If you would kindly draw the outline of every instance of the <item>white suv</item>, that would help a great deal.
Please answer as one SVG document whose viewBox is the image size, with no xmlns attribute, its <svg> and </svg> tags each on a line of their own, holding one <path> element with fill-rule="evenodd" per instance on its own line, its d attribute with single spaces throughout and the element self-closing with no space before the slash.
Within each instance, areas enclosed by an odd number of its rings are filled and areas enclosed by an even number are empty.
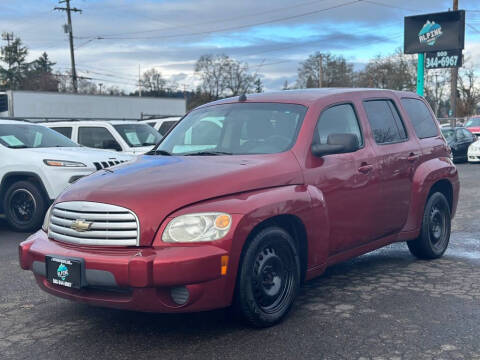
<svg viewBox="0 0 480 360">
<path fill-rule="evenodd" d="M 0 120 L 0 211 L 15 230 L 22 231 L 30 231 L 38 229 L 49 205 L 67 186 L 80 178 L 98 170 L 132 160 L 134 156 L 121 154 L 110 151 L 85 148 L 76 144 L 62 135 L 43 126 L 20 121 Z"/>
<path fill-rule="evenodd" d="M 159 132 L 162 137 L 164 137 L 169 130 L 182 118 L 180 117 L 166 117 L 168 118 L 151 119 L 147 120 L 143 120 L 142 123 L 145 123 L 149 125 Z"/>
<path fill-rule="evenodd" d="M 155 144 L 161 140 L 161 135 L 150 126 L 144 123 L 136 121 L 131 121 L 113 120 L 111 121 L 83 120 L 77 121 L 59 121 L 44 123 L 42 124 L 58 132 L 79 144 L 87 147 L 112 150 L 122 152 L 129 154 L 142 154 L 151 150 Z"/>
</svg>

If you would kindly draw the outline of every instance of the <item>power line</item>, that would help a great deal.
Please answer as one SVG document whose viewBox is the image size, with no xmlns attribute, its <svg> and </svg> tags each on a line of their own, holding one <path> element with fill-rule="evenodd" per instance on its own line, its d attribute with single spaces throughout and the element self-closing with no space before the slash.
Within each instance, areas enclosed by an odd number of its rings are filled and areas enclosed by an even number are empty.
<svg viewBox="0 0 480 360">
<path fill-rule="evenodd" d="M 330 10 L 347 6 L 364 1 L 365 0 L 355 0 L 349 2 L 328 7 L 295 15 L 288 16 L 270 20 L 255 23 L 247 24 L 219 29 L 189 33 L 185 33 L 166 35 L 162 35 L 143 37 L 114 37 L 116 36 L 108 37 L 104 37 L 105 40 L 120 40 L 143 39 L 161 39 L 172 38 L 210 34 L 214 33 L 234 30 L 278 22 L 289 20 L 311 15 L 323 12 Z M 77 38 L 83 38 L 82 36 Z"/>
<path fill-rule="evenodd" d="M 266 11 L 262 12 L 258 12 L 254 14 L 251 14 L 235 17 L 219 19 L 196 23 L 189 25 L 190 28 L 195 27 L 199 25 L 203 25 L 221 22 L 228 22 L 237 20 L 247 18 L 254 16 L 254 17 L 266 14 L 270 14 L 273 12 L 285 10 L 287 9 L 289 10 L 293 7 L 289 6 L 275 9 L 270 9 Z M 169 26 L 165 27 L 147 30 L 128 32 L 108 34 L 102 34 L 99 36 L 107 37 L 112 36 L 127 35 L 131 35 L 161 31 L 169 30 L 174 29 L 174 30 L 178 29 L 178 26 Z M 310 5 L 315 3 L 317 4 L 320 2 L 327 1 L 329 0 L 315 0 L 297 4 L 295 4 L 295 7 L 305 6 Z"/>
</svg>

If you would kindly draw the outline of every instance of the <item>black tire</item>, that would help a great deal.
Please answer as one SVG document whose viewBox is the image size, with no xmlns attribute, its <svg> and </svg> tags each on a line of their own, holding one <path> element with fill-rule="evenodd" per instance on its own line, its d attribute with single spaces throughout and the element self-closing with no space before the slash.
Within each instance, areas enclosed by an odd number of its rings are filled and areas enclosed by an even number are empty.
<svg viewBox="0 0 480 360">
<path fill-rule="evenodd" d="M 300 284 L 300 262 L 295 242 L 288 232 L 278 227 L 268 227 L 259 232 L 246 247 L 239 267 L 234 304 L 235 310 L 248 324 L 259 328 L 272 326 L 281 321 L 289 311 L 295 300 Z"/>
<path fill-rule="evenodd" d="M 416 240 L 407 241 L 408 248 L 413 255 L 420 259 L 433 259 L 440 258 L 447 249 L 449 242 L 451 227 L 451 215 L 449 203 L 442 193 L 436 192 L 431 195 L 428 199 L 425 208 L 422 222 L 422 226 L 420 235 Z"/>
<path fill-rule="evenodd" d="M 46 202 L 40 190 L 34 183 L 27 181 L 19 181 L 12 184 L 8 189 L 5 194 L 3 207 L 6 218 L 11 227 L 16 231 L 23 232 L 31 232 L 37 230 L 41 227 L 45 213 L 46 207 Z"/>
</svg>

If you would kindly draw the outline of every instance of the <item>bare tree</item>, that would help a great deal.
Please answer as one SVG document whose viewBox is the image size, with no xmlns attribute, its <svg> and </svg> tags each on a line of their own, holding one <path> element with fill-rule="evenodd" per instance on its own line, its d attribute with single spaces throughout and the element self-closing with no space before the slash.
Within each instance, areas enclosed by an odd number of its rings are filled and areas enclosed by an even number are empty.
<svg viewBox="0 0 480 360">
<path fill-rule="evenodd" d="M 434 70 L 427 70 L 425 78 L 425 85 L 424 89 L 425 93 L 425 97 L 431 106 L 434 112 L 438 116 L 440 116 L 440 111 L 442 106 L 445 102 L 447 98 L 449 91 L 449 83 L 448 70 L 442 69 L 436 69 Z"/>
<path fill-rule="evenodd" d="M 468 116 L 476 113 L 478 105 L 480 101 L 480 88 L 477 83 L 478 83 L 478 77 L 475 72 L 473 67 L 469 67 L 463 69 L 459 75 L 458 80 L 458 84 L 457 91 L 458 95 L 457 106 L 457 112 L 458 116 Z"/>
<path fill-rule="evenodd" d="M 368 62 L 364 70 L 357 73 L 356 87 L 377 88 L 414 91 L 416 87 L 416 61 L 412 56 L 404 55 L 400 49 L 393 55 L 386 57 L 378 56 Z"/>
<path fill-rule="evenodd" d="M 303 88 L 307 87 L 349 87 L 353 85 L 354 76 L 353 65 L 348 63 L 344 57 L 317 52 L 311 55 L 299 65 L 298 72 L 297 87 Z"/>
<path fill-rule="evenodd" d="M 166 79 L 163 78 L 161 73 L 154 68 L 146 71 L 143 74 L 140 82 L 143 89 L 148 92 L 152 95 L 156 96 L 160 96 L 165 90 L 167 83 Z"/>
<path fill-rule="evenodd" d="M 248 63 L 235 60 L 225 55 L 202 55 L 196 63 L 195 70 L 196 74 L 200 77 L 201 81 L 200 91 L 208 95 L 209 98 L 216 99 L 227 96 L 234 96 L 253 91 L 256 85 L 257 80 L 259 80 L 258 75 L 249 71 Z"/>
</svg>

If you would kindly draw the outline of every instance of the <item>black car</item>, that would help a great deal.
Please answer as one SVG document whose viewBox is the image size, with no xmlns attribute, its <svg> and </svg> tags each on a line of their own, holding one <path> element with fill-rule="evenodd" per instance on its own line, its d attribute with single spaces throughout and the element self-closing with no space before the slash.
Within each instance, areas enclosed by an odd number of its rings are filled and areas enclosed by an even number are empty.
<svg viewBox="0 0 480 360">
<path fill-rule="evenodd" d="M 468 160 L 467 154 L 470 144 L 476 141 L 476 137 L 467 129 L 463 127 L 446 127 L 441 129 L 442 133 L 446 140 L 452 151 L 453 159 L 454 162 L 460 162 Z"/>
</svg>

